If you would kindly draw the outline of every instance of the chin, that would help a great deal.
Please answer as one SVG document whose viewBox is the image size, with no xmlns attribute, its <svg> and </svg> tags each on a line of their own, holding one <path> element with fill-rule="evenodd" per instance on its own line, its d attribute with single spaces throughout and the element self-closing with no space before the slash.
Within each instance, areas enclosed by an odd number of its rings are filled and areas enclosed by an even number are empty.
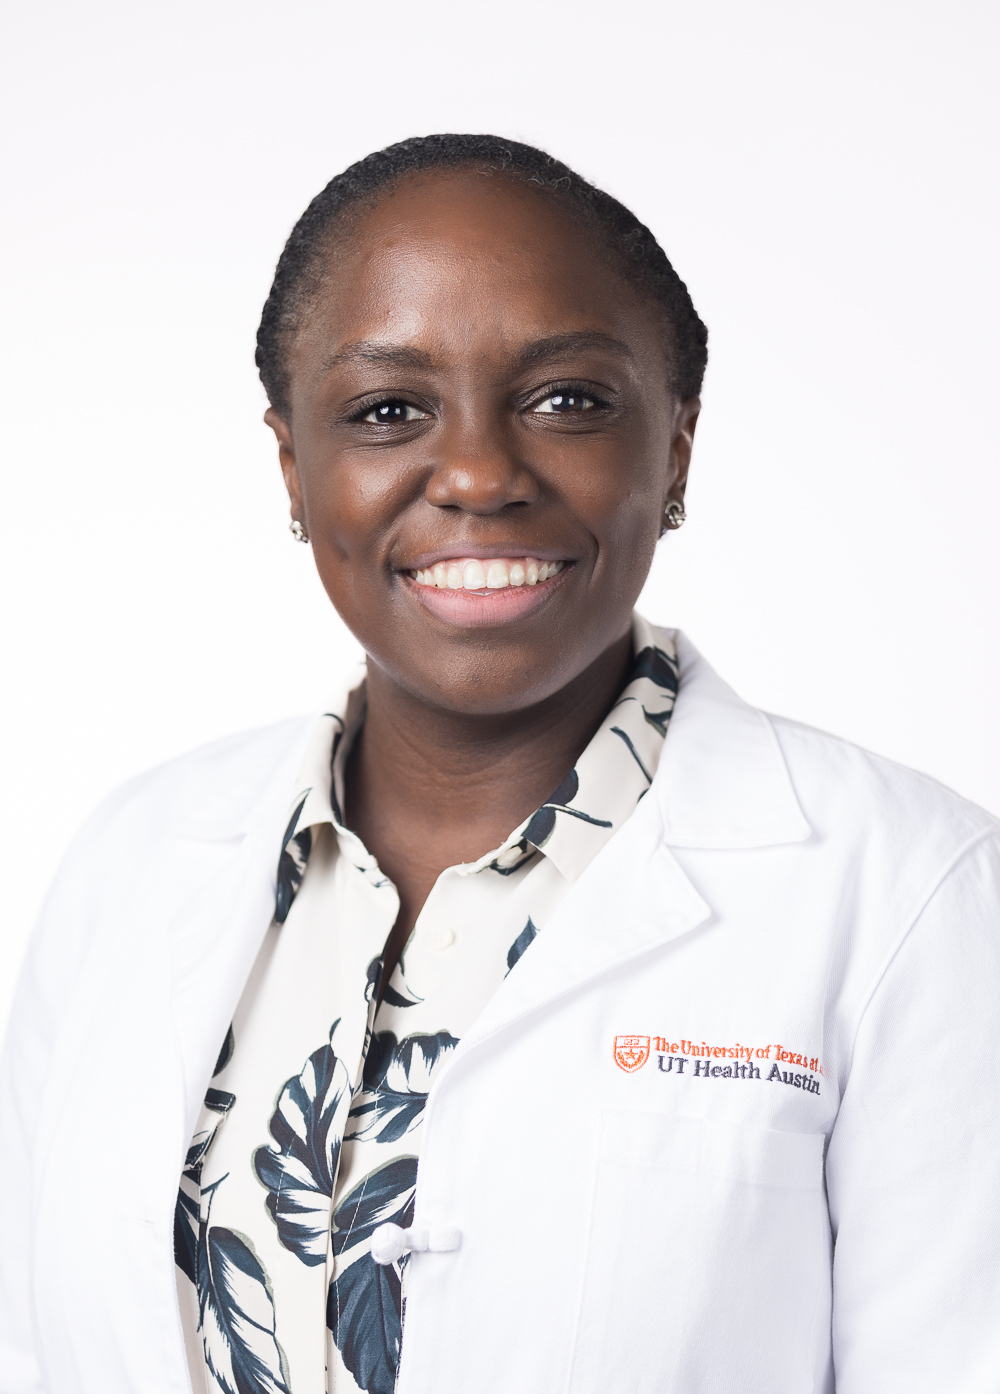
<svg viewBox="0 0 1000 1394">
<path fill-rule="evenodd" d="M 524 647 L 499 643 L 481 632 L 448 652 L 445 647 L 433 658 L 424 647 L 416 662 L 401 665 L 399 648 L 385 661 L 377 654 L 372 656 L 393 683 L 413 694 L 428 706 L 471 717 L 499 716 L 524 711 L 550 698 L 577 675 L 577 667 L 587 667 L 586 660 L 578 665 L 554 643 L 547 644 L 541 654 L 536 646 Z"/>
</svg>

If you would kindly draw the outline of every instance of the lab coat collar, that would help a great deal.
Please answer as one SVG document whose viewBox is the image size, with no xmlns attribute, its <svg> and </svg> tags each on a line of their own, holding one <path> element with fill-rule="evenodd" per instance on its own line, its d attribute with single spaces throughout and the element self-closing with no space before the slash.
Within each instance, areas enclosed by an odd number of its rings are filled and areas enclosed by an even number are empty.
<svg viewBox="0 0 1000 1394">
<path fill-rule="evenodd" d="M 290 724 L 290 742 L 273 765 L 256 799 L 210 808 L 200 820 L 187 820 L 179 830 L 179 839 L 217 845 L 209 873 L 195 891 L 170 910 L 168 931 L 171 942 L 173 1019 L 184 1078 L 189 1082 L 183 1138 L 187 1146 L 206 1084 L 255 959 L 274 915 L 277 861 L 287 817 L 287 802 L 306 746 L 315 729 L 315 718 L 306 718 Z"/>
<path fill-rule="evenodd" d="M 663 751 L 649 797 L 656 799 L 662 814 L 664 839 L 668 845 L 683 848 L 751 849 L 805 841 L 812 833 L 798 802 L 775 732 L 766 715 L 743 701 L 712 669 L 681 631 L 669 631 L 676 645 L 680 670 L 679 691 Z"/>
<path fill-rule="evenodd" d="M 798 803 L 776 735 L 766 716 L 741 700 L 713 671 L 681 633 L 667 630 L 676 645 L 680 669 L 679 692 L 653 785 L 630 819 L 594 859 L 462 1041 L 453 1058 L 453 1068 L 482 1043 L 539 1008 L 551 1004 L 621 966 L 661 949 L 682 936 L 711 924 L 713 912 L 669 848 L 758 849 L 806 840 L 812 833 Z"/>
<path fill-rule="evenodd" d="M 554 915 L 511 971 L 457 1048 L 451 1069 L 485 1041 L 537 1009 L 572 994 L 598 978 L 664 946 L 710 920 L 713 913 L 664 843 L 659 806 L 647 795 L 623 829 L 609 841 L 569 891 Z"/>
</svg>

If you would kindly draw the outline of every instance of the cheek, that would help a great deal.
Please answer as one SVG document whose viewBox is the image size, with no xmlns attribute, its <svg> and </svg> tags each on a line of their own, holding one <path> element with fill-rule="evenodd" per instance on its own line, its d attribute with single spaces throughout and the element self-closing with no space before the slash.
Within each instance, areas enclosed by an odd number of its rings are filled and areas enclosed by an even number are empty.
<svg viewBox="0 0 1000 1394">
<path fill-rule="evenodd" d="M 381 575 L 379 564 L 386 527 L 386 500 L 371 475 L 362 470 L 343 468 L 343 462 L 328 462 L 304 471 L 303 492 L 314 560 L 321 582 L 336 610 L 351 628 L 364 627 L 364 617 L 382 598 L 377 597 Z"/>
<path fill-rule="evenodd" d="M 375 571 L 380 563 L 386 537 L 406 507 L 408 499 L 406 470 L 379 468 L 379 462 L 344 454 L 309 460 L 300 472 L 306 509 L 318 565 L 322 557 L 325 564 L 338 566 L 347 565 Z"/>
<path fill-rule="evenodd" d="M 598 586 L 614 594 L 618 603 L 630 610 L 636 602 L 650 571 L 659 535 L 658 510 L 655 518 L 651 518 L 647 507 L 636 507 L 625 510 L 616 518 L 614 532 L 602 550 L 604 566 L 595 579 Z"/>
<path fill-rule="evenodd" d="M 624 576 L 648 569 L 660 532 L 663 484 L 654 470 L 620 467 L 589 470 L 580 480 L 575 499 L 578 515 L 598 542 L 598 567 L 605 573 L 612 571 Z"/>
</svg>

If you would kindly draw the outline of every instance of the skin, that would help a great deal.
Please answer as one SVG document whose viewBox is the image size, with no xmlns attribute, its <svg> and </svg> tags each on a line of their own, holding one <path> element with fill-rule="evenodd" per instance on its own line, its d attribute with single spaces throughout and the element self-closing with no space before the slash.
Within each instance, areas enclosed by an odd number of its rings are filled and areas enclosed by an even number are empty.
<svg viewBox="0 0 1000 1394">
<path fill-rule="evenodd" d="M 377 202 L 332 252 L 325 281 L 290 349 L 290 411 L 268 410 L 294 517 L 307 529 L 321 580 L 334 606 L 368 653 L 368 715 L 348 767 L 346 817 L 400 892 L 400 914 L 386 953 L 390 972 L 440 871 L 494 849 L 551 794 L 585 748 L 624 682 L 630 660 L 630 616 L 650 565 L 668 501 L 683 499 L 700 402 L 673 395 L 662 332 L 640 298 L 608 264 L 591 233 L 531 189 L 475 170 L 415 174 Z M 536 590 L 462 601 L 458 619 L 412 580 L 412 570 L 453 555 L 539 557 L 568 563 L 556 578 Z M 382 422 L 362 418 L 383 403 Z"/>
</svg>

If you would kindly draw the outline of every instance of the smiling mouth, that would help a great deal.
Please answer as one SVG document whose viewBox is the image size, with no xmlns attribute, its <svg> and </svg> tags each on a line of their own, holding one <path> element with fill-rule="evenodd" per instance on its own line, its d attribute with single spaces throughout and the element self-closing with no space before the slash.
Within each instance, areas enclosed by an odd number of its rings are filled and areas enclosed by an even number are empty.
<svg viewBox="0 0 1000 1394">
<path fill-rule="evenodd" d="M 546 562 L 531 557 L 501 558 L 481 560 L 476 558 L 456 558 L 440 562 L 424 569 L 412 570 L 407 573 L 418 586 L 432 589 L 483 593 L 523 587 L 533 587 L 552 578 L 564 569 L 566 562 L 561 560 Z"/>
<path fill-rule="evenodd" d="M 441 621 L 462 628 L 494 627 L 518 623 L 544 609 L 564 586 L 575 565 L 572 559 L 541 560 L 531 556 L 507 556 L 486 557 L 462 556 L 446 557 L 423 568 L 408 568 L 401 573 L 406 589 L 422 608 Z"/>
</svg>

